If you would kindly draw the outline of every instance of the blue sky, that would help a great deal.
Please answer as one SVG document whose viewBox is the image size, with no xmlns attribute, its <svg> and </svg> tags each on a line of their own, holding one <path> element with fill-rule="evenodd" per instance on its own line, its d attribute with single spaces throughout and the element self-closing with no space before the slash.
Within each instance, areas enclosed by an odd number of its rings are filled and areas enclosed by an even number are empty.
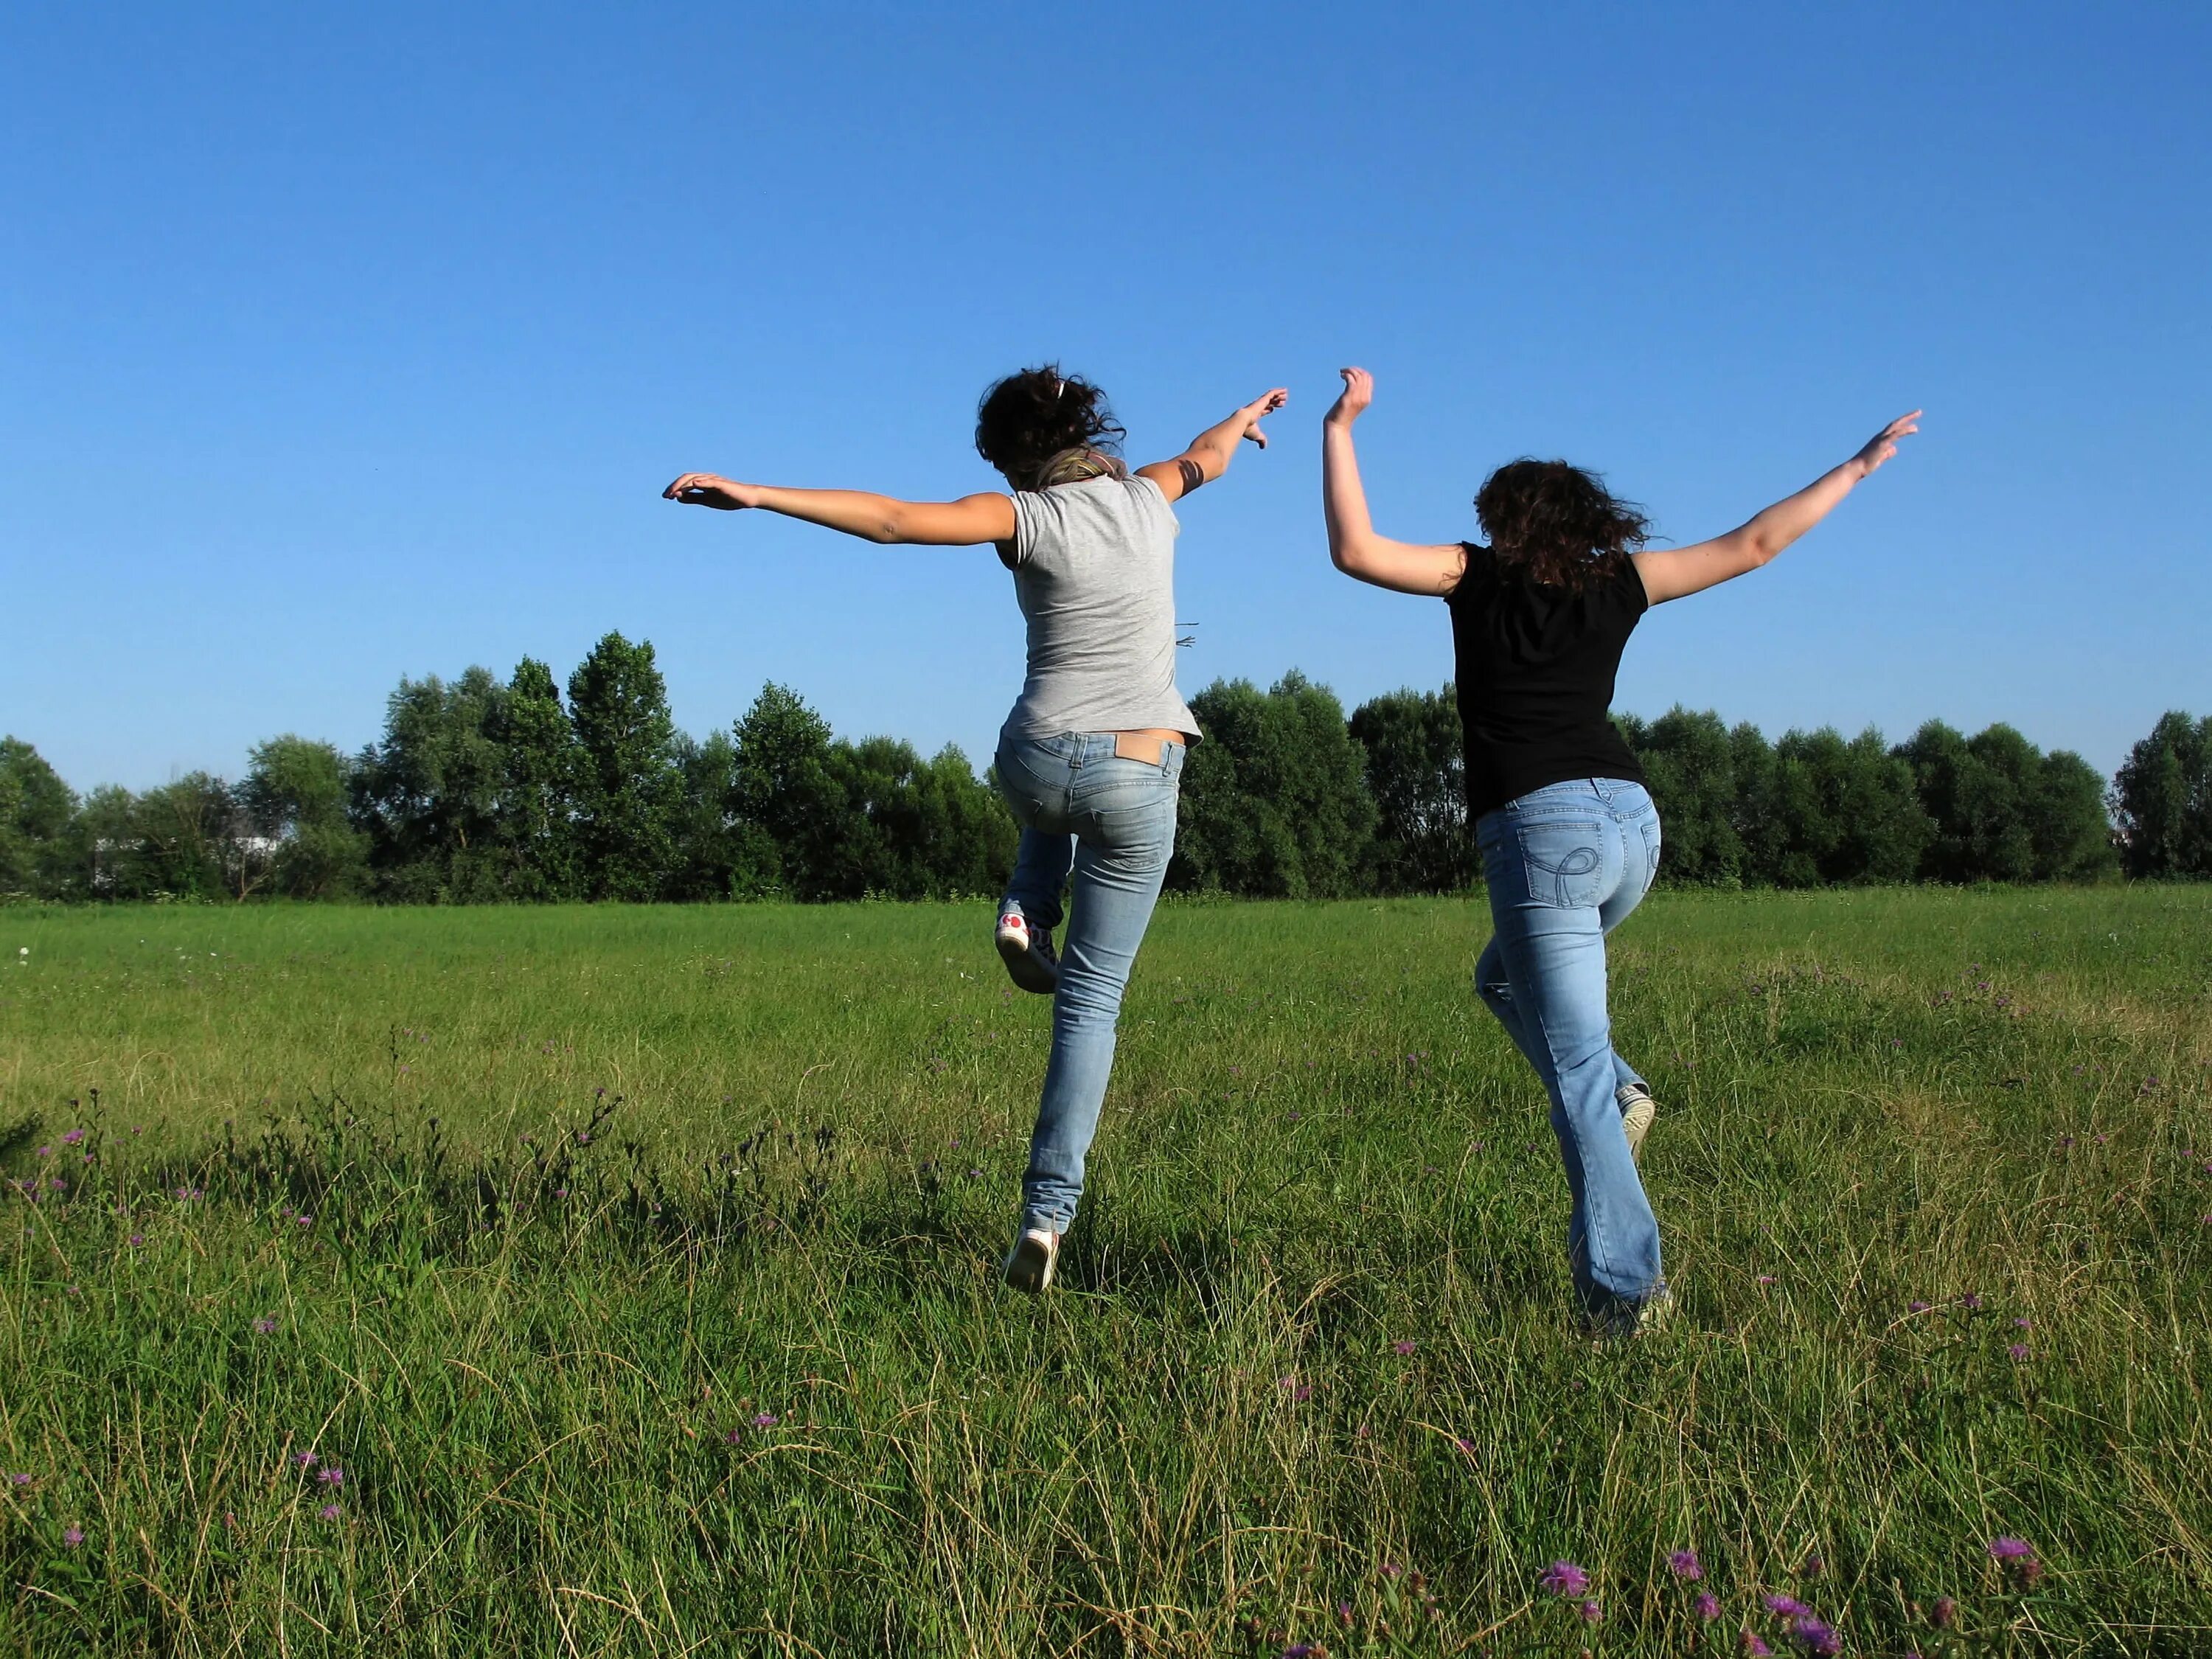
<svg viewBox="0 0 2212 1659">
<path fill-rule="evenodd" d="M 1516 453 L 1561 454 L 1601 470 L 1678 541 L 1717 532 L 1841 459 L 1892 414 L 1924 404 L 1925 435 L 1771 570 L 1653 615 L 1630 648 L 1619 706 L 1653 715 L 1678 701 L 1766 726 L 2011 722 L 2108 770 L 2166 708 L 2212 711 L 2205 487 L 2212 362 L 2212 11 L 2203 8 L 1605 6 L 624 9 L 18 6 L 0 24 L 0 727 L 33 741 L 78 787 L 242 768 L 251 742 L 288 729 L 358 747 L 399 678 L 544 657 L 562 675 L 608 628 L 655 642 L 680 724 L 700 732 L 732 720 L 768 678 L 794 684 L 843 732 L 960 743 L 980 764 L 1020 678 L 1019 614 L 989 551 L 878 549 L 783 520 L 674 507 L 656 492 L 681 470 L 941 497 L 994 484 L 969 444 L 975 397 L 995 374 L 1051 356 L 1106 385 L 1146 461 L 1274 382 L 1293 391 L 1273 440 L 1184 509 L 1178 610 L 1195 625 L 1184 687 L 1300 667 L 1347 700 L 1449 675 L 1443 607 L 1358 587 L 1328 567 L 1318 514 L 1318 421 L 1345 361 L 1379 376 L 1362 450 L 1381 528 L 1425 541 L 1467 534 L 1480 477 Z"/>
</svg>

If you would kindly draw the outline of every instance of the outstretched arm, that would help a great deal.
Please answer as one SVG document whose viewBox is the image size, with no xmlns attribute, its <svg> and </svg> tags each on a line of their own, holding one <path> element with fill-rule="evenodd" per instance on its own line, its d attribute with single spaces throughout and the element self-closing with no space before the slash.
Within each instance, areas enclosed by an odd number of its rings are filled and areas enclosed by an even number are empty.
<svg viewBox="0 0 2212 1659">
<path fill-rule="evenodd" d="M 1891 422 L 1849 460 L 1824 475 L 1813 484 L 1769 507 L 1725 536 L 1679 549 L 1645 550 L 1632 556 L 1650 605 L 1686 596 L 1764 566 L 1823 519 L 1862 481 L 1897 453 L 1897 440 L 1917 432 L 1919 410 Z"/>
<path fill-rule="evenodd" d="M 1017 532 L 1012 500 L 1001 493 L 975 494 L 950 502 L 911 502 L 868 492 L 784 488 L 738 483 L 709 473 L 687 473 L 674 480 L 663 492 L 665 499 L 726 510 L 760 508 L 823 526 L 878 544 L 970 545 L 1011 541 Z"/>
<path fill-rule="evenodd" d="M 1220 476 L 1228 469 L 1240 441 L 1250 441 L 1264 450 L 1268 441 L 1258 424 L 1261 419 L 1282 407 L 1287 399 L 1287 390 L 1277 387 L 1240 409 L 1194 439 L 1179 457 L 1137 468 L 1137 475 L 1153 480 L 1170 503 Z"/>
<path fill-rule="evenodd" d="M 1349 368 L 1340 370 L 1346 388 L 1324 419 L 1324 504 L 1331 559 L 1339 569 L 1359 580 L 1395 591 L 1429 597 L 1449 596 L 1464 572 L 1466 552 L 1462 544 L 1415 544 L 1382 537 L 1374 531 L 1358 471 L 1352 425 L 1373 400 L 1373 380 L 1364 369 Z"/>
</svg>

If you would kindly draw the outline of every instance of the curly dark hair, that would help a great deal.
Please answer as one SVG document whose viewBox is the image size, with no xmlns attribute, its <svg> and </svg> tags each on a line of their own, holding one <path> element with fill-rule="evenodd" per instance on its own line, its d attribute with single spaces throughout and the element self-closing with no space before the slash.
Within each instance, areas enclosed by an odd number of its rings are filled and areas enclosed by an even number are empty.
<svg viewBox="0 0 2212 1659">
<path fill-rule="evenodd" d="M 1024 369 L 999 380 L 986 392 L 978 405 L 975 446 L 981 457 L 995 467 L 1019 490 L 1041 488 L 1047 464 L 1068 451 L 1087 448 L 1111 455 L 1117 451 L 1125 429 L 1115 420 L 1103 390 L 1077 376 L 1065 375 L 1056 363 Z"/>
<path fill-rule="evenodd" d="M 1597 474 L 1563 461 L 1522 458 L 1498 468 L 1482 484 L 1474 502 L 1478 518 L 1497 557 L 1535 582 L 1579 592 L 1597 578 L 1615 569 L 1631 550 L 1650 539 L 1649 520 L 1635 505 L 1612 495 Z"/>
</svg>

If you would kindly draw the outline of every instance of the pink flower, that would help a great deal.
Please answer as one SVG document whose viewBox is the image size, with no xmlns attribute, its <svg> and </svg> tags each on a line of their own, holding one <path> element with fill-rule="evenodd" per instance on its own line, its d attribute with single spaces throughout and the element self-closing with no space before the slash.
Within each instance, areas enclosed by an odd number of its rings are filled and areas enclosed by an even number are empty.
<svg viewBox="0 0 2212 1659">
<path fill-rule="evenodd" d="M 1701 1579 L 1704 1576 L 1702 1566 L 1695 1550 L 1680 1549 L 1674 1552 L 1668 1557 L 1669 1570 L 1679 1580 L 1692 1581 Z"/>
<path fill-rule="evenodd" d="M 1539 1577 L 1540 1587 L 1549 1593 L 1564 1597 L 1581 1597 L 1589 1591 L 1590 1576 L 1579 1565 L 1560 1559 L 1551 1563 Z"/>
</svg>

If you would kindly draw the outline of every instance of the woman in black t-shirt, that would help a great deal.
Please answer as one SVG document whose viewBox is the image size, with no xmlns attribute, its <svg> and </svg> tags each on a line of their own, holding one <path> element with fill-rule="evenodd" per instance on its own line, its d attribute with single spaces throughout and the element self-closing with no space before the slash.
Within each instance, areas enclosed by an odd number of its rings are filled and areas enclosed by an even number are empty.
<svg viewBox="0 0 2212 1659">
<path fill-rule="evenodd" d="M 1443 598 L 1450 607 L 1469 811 L 1482 854 L 1494 933 L 1476 968 L 1476 988 L 1544 1083 L 1572 1198 L 1568 1241 L 1571 1266 L 1587 1328 L 1600 1335 L 1633 1335 L 1668 1310 L 1656 1227 L 1635 1162 L 1656 1111 L 1648 1085 L 1613 1048 L 1607 1004 L 1605 936 L 1639 903 L 1656 872 L 1661 826 L 1638 765 L 1608 717 L 1618 666 L 1628 637 L 1649 605 L 1696 592 L 1765 564 L 1826 514 L 1916 430 L 1918 410 L 1892 422 L 1848 461 L 1725 536 L 1684 548 L 1642 551 L 1647 522 L 1590 473 L 1561 461 L 1515 460 L 1491 475 L 1474 502 L 1489 545 L 1403 544 L 1374 532 L 1358 474 L 1352 426 L 1372 400 L 1372 377 L 1347 368 L 1344 392 L 1324 420 L 1324 507 L 1334 563 L 1351 576 L 1401 592 Z"/>
</svg>

